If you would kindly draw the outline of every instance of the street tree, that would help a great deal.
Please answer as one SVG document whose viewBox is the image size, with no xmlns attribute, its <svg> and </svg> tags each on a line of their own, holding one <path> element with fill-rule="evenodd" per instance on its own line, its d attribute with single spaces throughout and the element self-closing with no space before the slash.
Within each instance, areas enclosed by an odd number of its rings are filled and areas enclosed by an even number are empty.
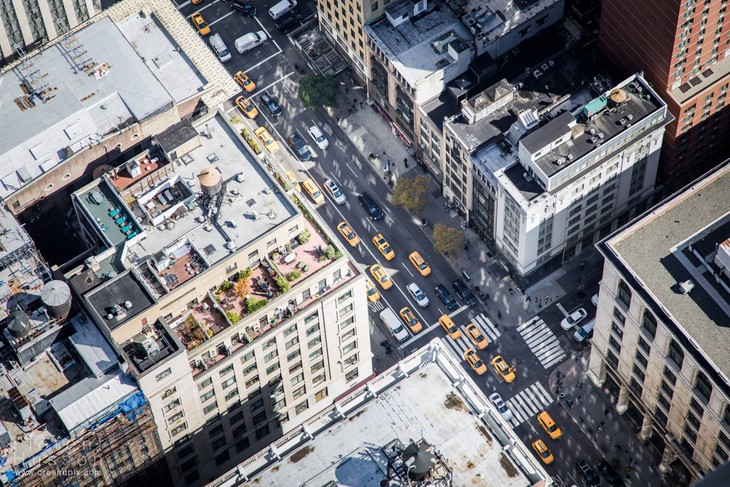
<svg viewBox="0 0 730 487">
<path fill-rule="evenodd" d="M 303 105 L 310 108 L 332 107 L 334 108 L 338 107 L 337 100 L 337 96 L 339 84 L 335 78 L 317 75 L 305 75 L 300 78 L 299 85 L 298 96 Z"/>
<path fill-rule="evenodd" d="M 397 181 L 392 198 L 392 202 L 402 207 L 409 212 L 419 214 L 422 210 L 426 201 L 426 195 L 429 189 L 430 179 L 428 175 L 418 175 L 415 179 L 401 178 Z"/>
<path fill-rule="evenodd" d="M 463 249 L 465 238 L 463 231 L 457 228 L 444 225 L 439 223 L 434 226 L 434 231 L 433 236 L 436 250 L 448 256 L 453 257 L 455 256 Z"/>
</svg>

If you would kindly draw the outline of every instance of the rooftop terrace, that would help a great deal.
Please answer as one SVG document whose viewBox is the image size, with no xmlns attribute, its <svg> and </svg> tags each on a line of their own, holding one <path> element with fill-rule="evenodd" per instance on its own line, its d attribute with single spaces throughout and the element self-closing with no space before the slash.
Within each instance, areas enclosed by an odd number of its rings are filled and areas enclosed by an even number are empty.
<svg viewBox="0 0 730 487">
<path fill-rule="evenodd" d="M 712 273 L 722 273 L 713 262 L 718 245 L 730 237 L 730 215 L 728 211 L 728 196 L 730 192 L 730 164 L 726 161 L 723 166 L 705 180 L 697 182 L 690 188 L 656 207 L 649 213 L 606 241 L 609 257 L 625 268 L 627 273 L 636 277 L 640 285 L 656 302 L 689 336 L 700 349 L 700 353 L 716 365 L 727 383 L 730 376 L 730 356 L 727 345 L 730 341 L 730 284 L 726 278 L 717 280 Z M 688 280 L 694 282 L 694 288 L 685 294 L 678 290 L 677 284 Z"/>
<path fill-rule="evenodd" d="M 0 75 L 0 131 L 4 134 L 0 141 L 0 197 L 6 197 L 35 178 L 48 171 L 74 153 L 100 141 L 106 135 L 132 121 L 143 121 L 176 102 L 186 100 L 202 89 L 205 83 L 202 77 L 160 28 L 154 18 L 131 16 L 117 24 L 105 16 L 74 33 L 50 44 Z"/>
<path fill-rule="evenodd" d="M 321 486 L 330 483 L 363 487 L 379 487 L 388 469 L 386 453 L 394 440 L 406 445 L 413 439 L 422 438 L 438 450 L 453 473 L 453 485 L 485 485 L 485 479 L 489 479 L 489 484 L 504 487 L 534 485 L 549 477 L 467 375 L 463 384 L 457 381 L 464 371 L 437 339 L 337 402 L 335 406 L 306 422 L 301 430 L 293 431 L 265 450 L 254 455 L 231 472 L 210 484 L 216 487 L 237 485 L 244 480 L 263 486 L 297 485 L 302 486 Z M 486 412 L 480 417 L 478 411 Z"/>
</svg>

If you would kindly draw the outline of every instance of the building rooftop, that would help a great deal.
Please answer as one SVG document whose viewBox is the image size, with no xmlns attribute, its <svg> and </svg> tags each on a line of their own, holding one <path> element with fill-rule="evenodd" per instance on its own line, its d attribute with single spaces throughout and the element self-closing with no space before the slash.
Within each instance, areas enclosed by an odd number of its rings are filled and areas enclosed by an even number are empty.
<svg viewBox="0 0 730 487">
<path fill-rule="evenodd" d="M 214 265 L 235 250 L 246 246 L 296 214 L 296 210 L 279 190 L 278 186 L 254 159 L 232 131 L 220 118 L 216 117 L 206 124 L 209 137 L 200 137 L 201 145 L 182 157 L 174 163 L 175 172 L 154 187 L 141 190 L 131 209 L 136 218 L 143 220 L 145 239 L 129 247 L 129 261 L 133 263 L 148 255 L 153 256 L 163 251 L 168 253 L 182 249 L 194 252 L 201 264 L 207 267 Z M 224 184 L 225 197 L 218 211 L 219 216 L 217 225 L 208 224 L 203 217 L 207 209 L 202 198 L 199 174 L 210 168 L 217 169 Z M 168 217 L 164 223 L 160 222 L 171 211 L 176 214 L 173 221 Z"/>
<path fill-rule="evenodd" d="M 31 458 L 53 451 L 65 442 L 72 433 L 100 416 L 125 398 L 138 390 L 130 377 L 122 373 L 112 348 L 89 318 L 82 313 L 73 316 L 65 323 L 68 339 L 59 338 L 47 349 L 39 350 L 36 359 L 22 368 L 4 353 L 0 360 L 0 393 L 10 400 L 0 401 L 0 419 L 10 435 L 10 446 L 13 454 L 8 454 L 0 436 L 0 456 L 7 458 L 7 464 L 3 463 L 3 470 L 22 470 Z"/>
<path fill-rule="evenodd" d="M 159 27 L 154 18 L 131 16 L 116 24 L 109 17 L 104 17 L 46 46 L 0 74 L 0 131 L 4 134 L 0 141 L 0 197 L 6 197 L 35 178 L 48 171 L 71 155 L 99 142 L 106 135 L 125 126 L 131 121 L 142 121 L 202 90 L 205 82 L 198 72 Z"/>
<path fill-rule="evenodd" d="M 111 332 L 112 331 L 133 317 L 150 307 L 154 302 L 153 298 L 143 284 L 130 272 L 126 272 L 111 279 L 84 295 L 87 304 L 87 308 L 94 316 L 96 322 L 105 324 Z"/>
<path fill-rule="evenodd" d="M 635 76 L 602 93 L 598 93 L 584 89 L 572 96 L 573 104 L 559 108 L 565 111 L 521 139 L 520 143 L 531 153 L 537 152 L 562 136 L 570 134 L 576 121 L 582 132 L 573 134 L 568 141 L 557 146 L 531 162 L 544 174 L 549 177 L 565 169 L 602 145 L 610 142 L 613 138 L 652 115 L 665 108 L 664 102 L 656 95 L 643 78 Z M 586 117 L 586 109 L 595 105 L 597 110 L 594 115 Z M 623 101 L 614 102 L 619 96 Z"/>
<path fill-rule="evenodd" d="M 726 277 L 717 279 L 711 273 L 724 274 L 714 261 L 718 245 L 730 238 L 730 215 L 728 211 L 728 196 L 730 192 L 730 164 L 726 161 L 723 166 L 709 176 L 653 208 L 642 217 L 607 239 L 601 246 L 609 259 L 637 280 L 632 287 L 648 295 L 644 298 L 656 304 L 656 312 L 662 321 L 675 323 L 678 334 L 687 333 L 692 343 L 684 345 L 689 348 L 696 347 L 700 357 L 696 360 L 710 360 L 722 374 L 724 382 L 730 387 L 730 355 L 728 348 L 730 337 L 730 283 Z M 690 280 L 694 283 L 694 288 L 686 294 L 678 290 L 678 284 Z"/>
<path fill-rule="evenodd" d="M 0 322 L 7 318 L 9 313 L 7 303 L 15 295 L 32 294 L 41 289 L 45 282 L 51 278 L 51 272 L 25 229 L 9 211 L 3 205 L 0 209 Z"/>
<path fill-rule="evenodd" d="M 447 3 L 470 29 L 475 36 L 482 35 L 487 43 L 492 43 L 516 27 L 528 21 L 548 8 L 562 0 L 447 0 Z"/>
<path fill-rule="evenodd" d="M 375 24 L 362 26 L 368 36 L 383 52 L 410 86 L 414 87 L 420 81 L 455 62 L 456 54 L 468 48 L 472 36 L 450 9 L 444 8 L 435 8 L 438 3 L 428 6 L 429 10 L 405 20 L 397 20 L 398 24 L 391 23 L 389 17 L 397 19 L 411 15 L 415 4 L 410 0 L 402 0 L 387 7 L 385 18 Z"/>
<path fill-rule="evenodd" d="M 339 399 L 334 407 L 305 423 L 302 428 L 284 437 L 271 447 L 281 459 L 277 462 L 270 447 L 251 457 L 231 472 L 210 484 L 216 487 L 238 485 L 244 475 L 247 481 L 263 486 L 280 486 L 284 485 L 315 486 L 343 484 L 365 487 L 379 487 L 388 469 L 388 459 L 395 444 L 407 445 L 413 441 L 422 439 L 433 447 L 442 457 L 441 467 L 452 470 L 452 485 L 484 485 L 485 481 L 501 487 L 535 485 L 548 479 L 547 474 L 458 363 L 458 359 L 437 339 L 358 389 Z M 466 382 L 458 383 L 462 376 Z"/>
<path fill-rule="evenodd" d="M 556 109 L 558 100 L 563 102 L 559 109 L 572 109 L 580 105 L 584 99 L 589 100 L 589 96 L 578 99 L 576 93 L 587 73 L 595 72 L 591 61 L 583 54 L 572 52 L 559 54 L 554 60 L 547 61 L 535 69 L 517 78 L 510 83 L 514 88 L 514 98 L 504 105 L 494 110 L 491 103 L 480 103 L 480 98 L 485 98 L 484 93 L 494 91 L 495 87 L 507 83 L 503 80 L 496 83 L 468 99 L 468 103 L 478 112 L 483 109 L 492 111 L 484 117 L 477 116 L 471 124 L 461 112 L 447 122 L 462 144 L 472 151 L 491 144 L 508 132 L 513 123 L 517 121 L 519 112 L 526 110 L 544 111 Z M 492 94 L 486 98 L 495 98 Z"/>
</svg>

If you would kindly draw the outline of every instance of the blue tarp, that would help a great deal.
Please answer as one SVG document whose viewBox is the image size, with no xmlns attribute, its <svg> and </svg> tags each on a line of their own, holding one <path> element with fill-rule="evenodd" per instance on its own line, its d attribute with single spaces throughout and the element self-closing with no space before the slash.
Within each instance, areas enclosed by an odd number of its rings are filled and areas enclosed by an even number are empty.
<svg viewBox="0 0 730 487">
<path fill-rule="evenodd" d="M 127 418 L 133 421 L 136 421 L 136 418 L 139 413 L 140 408 L 147 404 L 146 398 L 141 391 L 138 391 L 132 395 L 119 404 L 120 410 L 125 414 Z"/>
</svg>

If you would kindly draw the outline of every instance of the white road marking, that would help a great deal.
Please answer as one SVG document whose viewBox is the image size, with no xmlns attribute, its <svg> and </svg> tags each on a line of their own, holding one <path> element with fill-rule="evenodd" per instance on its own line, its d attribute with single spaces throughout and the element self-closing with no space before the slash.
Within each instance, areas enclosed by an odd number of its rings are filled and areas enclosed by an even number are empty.
<svg viewBox="0 0 730 487">
<path fill-rule="evenodd" d="M 411 275 L 412 278 L 414 276 L 408 268 L 405 263 L 402 263 L 402 265 L 406 271 L 407 273 L 408 271 L 409 275 Z"/>
<path fill-rule="evenodd" d="M 345 163 L 345 165 L 351 172 L 356 179 L 357 177 L 357 175 L 354 170 L 350 167 L 349 163 Z"/>
<path fill-rule="evenodd" d="M 208 24 L 209 26 L 213 26 L 214 25 L 220 21 L 234 14 L 236 12 L 232 11 L 230 13 L 226 14 L 219 18 Z M 214 4 L 209 4 L 212 5 Z"/>
<path fill-rule="evenodd" d="M 253 70 L 275 57 L 282 53 L 280 49 L 275 53 L 256 64 L 248 68 L 244 69 L 244 72 L 249 72 Z M 293 72 L 288 74 L 290 75 L 294 73 Z"/>
<path fill-rule="evenodd" d="M 543 366 L 546 369 L 563 359 L 566 355 L 558 339 L 541 318 L 535 316 L 535 318 L 520 326 L 517 329 L 527 345 Z"/>
</svg>

